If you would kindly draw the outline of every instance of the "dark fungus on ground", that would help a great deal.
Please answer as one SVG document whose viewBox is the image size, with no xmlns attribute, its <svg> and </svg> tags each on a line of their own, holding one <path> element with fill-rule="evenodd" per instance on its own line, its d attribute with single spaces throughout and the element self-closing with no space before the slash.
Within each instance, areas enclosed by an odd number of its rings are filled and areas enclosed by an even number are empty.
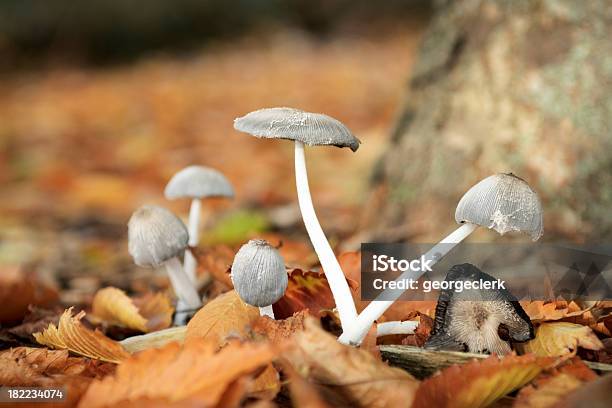
<svg viewBox="0 0 612 408">
<path fill-rule="evenodd" d="M 523 342 L 534 338 L 534 330 L 530 319 L 514 296 L 507 289 L 492 289 L 464 290 L 460 292 L 449 289 L 441 291 L 436 308 L 434 326 L 430 337 L 425 345 L 426 348 L 447 350 L 466 351 L 477 353 L 492 353 L 503 355 L 511 352 L 510 344 L 499 336 L 500 328 L 508 333 L 509 340 L 516 342 Z M 497 280 L 470 263 L 452 266 L 446 277 L 445 281 L 487 281 L 496 282 Z"/>
</svg>

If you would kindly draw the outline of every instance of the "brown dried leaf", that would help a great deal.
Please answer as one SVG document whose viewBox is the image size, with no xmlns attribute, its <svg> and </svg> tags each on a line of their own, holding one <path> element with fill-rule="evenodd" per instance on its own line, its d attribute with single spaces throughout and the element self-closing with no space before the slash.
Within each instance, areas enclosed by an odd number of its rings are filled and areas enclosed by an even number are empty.
<svg viewBox="0 0 612 408">
<path fill-rule="evenodd" d="M 285 341 L 294 335 L 296 332 L 304 330 L 304 321 L 306 317 L 306 311 L 302 311 L 286 319 L 282 320 L 274 320 L 266 316 L 261 316 L 252 324 L 253 332 L 266 338 L 273 343 L 280 343 Z"/>
<path fill-rule="evenodd" d="M 574 301 L 569 302 L 562 300 L 552 301 L 541 301 L 524 301 L 520 302 L 525 311 L 533 322 L 541 322 L 554 321 L 581 315 L 589 311 L 591 307 L 584 309 Z"/>
<path fill-rule="evenodd" d="M 289 380 L 289 390 L 290 388 L 292 406 L 296 408 L 328 408 L 330 407 L 320 395 L 316 387 L 298 373 L 290 364 L 285 362 L 282 366 L 282 370 L 287 376 Z"/>
<path fill-rule="evenodd" d="M 79 406 L 86 408 L 125 406 L 183 406 L 220 407 L 229 400 L 233 401 L 240 400 L 242 395 L 235 395 L 237 390 L 232 388 L 232 384 L 244 377 L 249 376 L 272 361 L 276 354 L 267 344 L 241 344 L 233 343 L 217 352 L 217 344 L 200 338 L 193 338 L 186 340 L 183 348 L 177 343 L 171 343 L 160 349 L 142 351 L 119 366 L 115 376 L 92 383 Z M 238 391 L 244 392 L 247 387 L 239 387 Z M 230 399 L 228 393 L 232 394 Z"/>
<path fill-rule="evenodd" d="M 533 355 L 519 356 L 510 355 L 500 359 L 496 356 L 492 356 L 484 360 L 477 360 L 461 365 L 455 365 L 447 368 L 422 382 L 417 392 L 413 408 L 435 407 L 444 408 L 461 408 L 484 407 L 489 405 L 516 389 L 520 388 L 538 375 L 549 360 L 539 358 Z"/>
<path fill-rule="evenodd" d="M 116 365 L 80 358 L 70 357 L 67 350 L 58 351 L 41 348 L 18 347 L 0 352 L 0 384 L 7 386 L 65 387 L 67 399 L 58 405 L 65 407 L 75 406 L 78 401 L 89 385 L 92 379 L 100 378 L 113 372 Z M 46 403 L 45 406 L 53 406 Z"/>
<path fill-rule="evenodd" d="M 169 298 L 164 293 L 149 294 L 139 298 L 132 299 L 123 291 L 117 288 L 112 287 L 108 287 L 99 290 L 94 297 L 92 305 L 92 315 L 93 319 L 103 322 L 110 325 L 115 325 L 129 328 L 141 331 L 145 333 L 163 329 L 170 326 L 172 318 L 173 309 Z"/>
<path fill-rule="evenodd" d="M 349 405 L 357 407 L 385 407 L 410 406 L 419 383 L 411 375 L 400 369 L 391 367 L 376 358 L 367 351 L 340 344 L 335 337 L 321 329 L 316 321 L 311 318 L 305 321 L 305 330 L 297 333 L 293 338 L 293 344 L 285 355 L 294 367 L 302 373 L 308 372 L 308 378 L 345 400 Z"/>
<path fill-rule="evenodd" d="M 25 272 L 18 267 L 6 267 L 0 267 L 0 303 L 2 306 L 0 309 L 0 323 L 19 322 L 27 314 L 29 305 L 47 305 L 58 300 L 58 293 L 56 289 L 40 280 L 37 274 Z"/>
<path fill-rule="evenodd" d="M 568 394 L 585 383 L 597 379 L 597 374 L 590 369 L 577 357 L 576 357 L 561 366 L 551 369 L 537 377 L 532 384 L 521 389 L 513 406 L 521 408 L 543 408 L 555 406 Z"/>
<path fill-rule="evenodd" d="M 285 319 L 302 310 L 307 310 L 315 316 L 319 316 L 320 311 L 335 308 L 335 303 L 325 275 L 321 273 L 309 271 L 304 271 L 300 269 L 295 269 L 289 272 L 289 280 L 287 289 L 284 296 L 273 305 L 274 312 L 277 319 Z"/>
<path fill-rule="evenodd" d="M 260 316 L 258 308 L 245 304 L 234 290 L 219 296 L 200 309 L 188 323 L 187 328 L 186 339 L 197 337 L 207 339 L 221 347 L 226 343 L 229 337 L 246 338 L 252 325 Z"/>
<path fill-rule="evenodd" d="M 579 347 L 591 350 L 599 350 L 604 347 L 602 343 L 589 327 L 567 322 L 557 322 L 553 323 L 542 323 L 536 330 L 534 339 L 522 345 L 523 350 L 528 353 L 533 353 L 540 356 L 553 356 L 574 355 Z"/>
<path fill-rule="evenodd" d="M 129 357 L 129 353 L 117 342 L 107 337 L 98 330 L 92 331 L 83 326 L 80 321 L 85 315 L 83 311 L 72 317 L 72 308 L 68 308 L 61 317 L 58 326 L 50 324 L 48 328 L 41 332 L 33 334 L 37 342 L 43 345 L 54 348 L 64 350 L 68 350 L 80 355 L 91 358 L 114 363 L 118 363 Z"/>
</svg>

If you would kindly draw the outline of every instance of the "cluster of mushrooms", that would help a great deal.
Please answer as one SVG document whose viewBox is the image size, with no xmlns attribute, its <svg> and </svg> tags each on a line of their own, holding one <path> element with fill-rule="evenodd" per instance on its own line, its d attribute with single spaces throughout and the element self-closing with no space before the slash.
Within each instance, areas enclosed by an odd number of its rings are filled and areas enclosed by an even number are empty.
<svg viewBox="0 0 612 408">
<path fill-rule="evenodd" d="M 345 276 L 316 216 L 309 188 L 304 151 L 304 145 L 347 147 L 356 152 L 360 142 L 345 125 L 330 116 L 288 108 L 269 108 L 255 111 L 233 121 L 236 130 L 261 138 L 292 140 L 295 146 L 295 174 L 299 207 L 308 234 L 333 295 L 343 332 L 338 340 L 344 344 L 359 345 L 370 328 L 402 294 L 396 290 L 383 293 L 358 314 Z M 175 324 L 183 324 L 190 311 L 195 311 L 202 303 L 195 286 L 196 261 L 189 248 L 197 246 L 201 201 L 205 197 L 234 197 L 233 189 L 225 177 L 216 170 L 200 166 L 190 166 L 176 174 L 166 186 L 165 195 L 167 199 L 192 198 L 188 229 L 177 216 L 165 209 L 155 206 L 144 206 L 135 211 L 129 222 L 129 251 L 137 265 L 151 267 L 165 266 L 178 299 Z M 508 232 L 526 232 L 536 241 L 543 233 L 542 208 L 538 196 L 524 180 L 512 174 L 501 173 L 485 178 L 466 192 L 456 208 L 455 219 L 459 227 L 423 255 L 434 264 L 479 227 L 495 230 L 502 235 Z M 509 351 L 508 343 L 498 336 L 499 325 L 504 325 L 512 341 L 524 341 L 533 337 L 533 327 L 518 303 L 507 291 L 492 292 L 481 295 L 488 302 L 460 301 L 460 295 L 442 292 L 437 307 L 434 329 L 427 346 L 433 348 L 462 349 L 474 352 L 495 352 L 503 354 Z M 275 318 L 271 306 L 284 295 L 288 282 L 284 261 L 276 249 L 263 240 L 250 240 L 237 252 L 231 270 L 231 277 L 236 291 L 246 303 L 260 308 L 261 314 Z M 446 279 L 468 279 L 493 278 L 468 263 L 451 268 Z M 386 322 L 377 326 L 378 335 L 413 332 L 415 322 Z M 407 271 L 397 279 L 419 279 L 420 273 Z M 470 323 L 469 315 L 485 316 L 476 327 Z M 183 264 L 178 260 L 184 254 Z"/>
</svg>

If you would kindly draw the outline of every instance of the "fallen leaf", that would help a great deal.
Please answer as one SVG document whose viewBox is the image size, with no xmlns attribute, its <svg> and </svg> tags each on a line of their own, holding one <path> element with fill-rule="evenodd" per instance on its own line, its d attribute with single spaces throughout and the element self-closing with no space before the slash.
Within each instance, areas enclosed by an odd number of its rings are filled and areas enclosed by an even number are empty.
<svg viewBox="0 0 612 408">
<path fill-rule="evenodd" d="M 64 312 L 59 321 L 58 326 L 51 324 L 44 331 L 33 334 L 37 342 L 43 345 L 57 349 L 64 350 L 68 350 L 80 355 L 91 358 L 114 363 L 118 363 L 129 357 L 129 353 L 117 342 L 107 337 L 98 330 L 93 331 L 88 329 L 82 325 L 81 320 L 85 315 L 83 311 L 72 317 L 72 307 Z"/>
<path fill-rule="evenodd" d="M 579 347 L 591 350 L 599 350 L 603 348 L 603 344 L 597 337 L 589 327 L 567 322 L 557 322 L 553 323 L 542 323 L 536 329 L 534 339 L 520 346 L 527 353 L 533 353 L 540 356 L 553 356 L 574 355 Z"/>
<path fill-rule="evenodd" d="M 484 360 L 477 360 L 461 365 L 454 365 L 423 381 L 417 391 L 413 408 L 431 407 L 442 408 L 461 408 L 484 407 L 489 405 L 516 389 L 520 388 L 538 375 L 546 365 L 551 361 L 547 359 L 542 359 L 532 355 L 524 356 L 509 355 L 501 358 L 494 355 Z"/>
<path fill-rule="evenodd" d="M 236 396 L 232 384 L 243 377 L 255 374 L 257 370 L 268 365 L 275 356 L 275 352 L 268 344 L 242 344 L 232 343 L 217 352 L 217 344 L 200 338 L 190 338 L 181 346 L 177 343 L 171 343 L 159 349 L 144 351 L 127 360 L 118 367 L 115 375 L 93 382 L 82 399 L 79 406 L 85 408 L 94 408 L 124 406 L 184 406 L 217 407 L 227 403 L 228 392 L 233 394 L 230 400 L 235 401 L 241 399 Z M 245 391 L 246 386 L 240 390 Z"/>
<path fill-rule="evenodd" d="M 409 406 L 413 400 L 418 383 L 411 375 L 400 369 L 391 367 L 375 357 L 367 351 L 340 344 L 335 337 L 324 331 L 312 317 L 305 321 L 305 330 L 297 333 L 293 338 L 293 344 L 285 354 L 287 358 L 300 373 L 308 373 L 307 377 L 313 382 L 346 401 L 347 405 L 358 407 L 386 407 Z"/>
<path fill-rule="evenodd" d="M 250 327 L 260 316 L 259 309 L 255 307 L 245 304 L 234 290 L 221 295 L 211 301 L 198 311 L 188 323 L 187 328 L 186 339 L 197 337 L 209 340 L 220 347 L 224 345 L 229 337 L 235 337 L 243 339 L 248 335 Z"/>
<path fill-rule="evenodd" d="M 169 298 L 164 293 L 149 294 L 139 298 L 132 299 L 122 290 L 112 287 L 108 287 L 99 290 L 94 297 L 92 304 L 92 315 L 90 319 L 103 322 L 107 324 L 120 326 L 138 330 L 145 333 L 158 330 L 164 329 L 170 326 L 172 318 L 173 309 Z"/>
<path fill-rule="evenodd" d="M 521 305 L 530 318 L 534 323 L 539 322 L 555 321 L 583 314 L 589 311 L 591 307 L 584 309 L 574 301 L 568 302 L 561 300 L 556 301 L 520 301 Z"/>
<path fill-rule="evenodd" d="M 50 350 L 42 348 L 19 347 L 0 352 L 0 384 L 5 386 L 38 387 L 63 387 L 66 394 L 66 399 L 56 405 L 64 407 L 75 406 L 80 398 L 94 378 L 101 378 L 114 372 L 115 365 L 76 357 L 70 357 L 67 350 Z M 55 406 L 49 403 L 44 406 Z"/>
<path fill-rule="evenodd" d="M 429 337 L 433 328 L 434 323 L 432 318 L 424 314 L 420 314 L 414 318 L 418 321 L 418 325 L 416 329 L 414 334 L 408 335 L 402 340 L 401 344 L 406 345 L 410 345 L 419 347 L 423 347 L 425 343 Z"/>
<path fill-rule="evenodd" d="M 26 314 L 30 305 L 36 305 L 40 306 L 50 304 L 58 300 L 58 292 L 54 287 L 41 281 L 36 273 L 30 272 L 25 272 L 19 267 L 4 266 L 0 268 L 0 303 L 2 306 L 0 309 L 0 323 L 20 322 Z"/>
<path fill-rule="evenodd" d="M 546 371 L 536 378 L 533 383 L 521 389 L 513 406 L 517 408 L 544 408 L 556 406 L 571 392 L 585 383 L 594 380 L 598 377 L 597 374 L 587 367 L 578 357 L 574 357 L 573 359 L 560 366 Z"/>
<path fill-rule="evenodd" d="M 261 399 L 271 400 L 276 397 L 281 388 L 279 374 L 272 364 L 268 364 L 265 370 L 254 379 L 248 388 L 249 392 L 249 397 Z"/>
<path fill-rule="evenodd" d="M 275 320 L 265 316 L 261 316 L 253 322 L 252 328 L 253 332 L 268 339 L 270 342 L 278 344 L 285 341 L 294 335 L 296 332 L 304 330 L 304 321 L 306 317 L 306 311 L 301 311 L 290 317 L 282 320 Z"/>
<path fill-rule="evenodd" d="M 217 245 L 204 248 L 200 247 L 192 248 L 191 251 L 197 261 L 198 274 L 204 274 L 209 273 L 215 280 L 223 285 L 227 289 L 233 288 L 233 284 L 230 277 L 230 270 L 233 260 L 236 251 L 226 245 Z"/>
<path fill-rule="evenodd" d="M 319 393 L 315 385 L 311 384 L 308 380 L 300 375 L 290 364 L 285 362 L 282 366 L 283 371 L 288 378 L 291 397 L 292 406 L 296 408 L 328 408 L 330 407 L 319 394 Z"/>
<path fill-rule="evenodd" d="M 289 272 L 289 279 L 287 289 L 284 296 L 273 305 L 274 312 L 277 319 L 285 319 L 302 310 L 309 310 L 312 315 L 319 316 L 320 311 L 335 308 L 335 303 L 325 275 L 321 273 L 309 271 L 304 271 L 300 269 L 295 269 Z"/>
</svg>

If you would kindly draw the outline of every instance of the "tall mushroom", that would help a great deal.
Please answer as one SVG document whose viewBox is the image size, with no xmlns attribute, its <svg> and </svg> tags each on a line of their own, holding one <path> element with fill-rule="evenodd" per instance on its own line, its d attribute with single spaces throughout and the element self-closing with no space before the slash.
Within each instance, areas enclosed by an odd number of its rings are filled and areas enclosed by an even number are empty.
<svg viewBox="0 0 612 408">
<path fill-rule="evenodd" d="M 205 198 L 218 197 L 234 198 L 234 193 L 233 188 L 227 179 L 223 174 L 216 170 L 205 166 L 193 165 L 185 168 L 176 173 L 170 180 L 166 186 L 164 192 L 166 199 L 171 200 L 183 198 L 191 198 L 191 202 L 188 225 L 189 239 L 189 246 L 194 247 L 198 245 L 199 239 L 199 229 L 201 210 L 201 200 Z M 185 252 L 184 268 L 187 275 L 195 284 L 196 278 L 196 261 L 191 251 Z"/>
<path fill-rule="evenodd" d="M 543 220 L 542 207 L 537 193 L 522 179 L 512 174 L 499 173 L 484 179 L 468 190 L 458 203 L 455 215 L 456 223 L 463 224 L 423 255 L 425 260 L 432 260 L 432 266 L 479 227 L 483 227 L 495 230 L 501 235 L 514 231 L 528 233 L 534 241 L 539 239 L 543 232 Z M 347 344 L 359 344 L 367 333 L 369 327 L 402 295 L 401 291 L 387 289 L 382 293 L 361 312 L 355 322 L 346 328 L 338 341 Z M 396 280 L 411 279 L 418 279 L 421 273 L 410 271 L 406 271 Z"/>
<path fill-rule="evenodd" d="M 330 286 L 342 325 L 352 324 L 357 315 L 356 310 L 346 278 L 320 225 L 314 209 L 309 188 L 304 153 L 304 145 L 315 146 L 326 146 L 349 147 L 353 152 L 358 149 L 360 141 L 338 120 L 323 114 L 311 113 L 291 108 L 269 108 L 252 112 L 235 120 L 234 129 L 262 138 L 279 139 L 287 139 L 295 142 L 295 167 L 296 183 L 299 205 L 306 229 Z"/>
<path fill-rule="evenodd" d="M 188 240 L 188 232 L 182 221 L 170 211 L 158 206 L 147 205 L 139 208 L 132 215 L 128 224 L 128 250 L 137 265 L 145 267 L 155 267 L 165 266 L 174 290 L 179 300 L 190 308 L 195 309 L 201 307 L 201 300 L 191 281 L 186 275 L 178 258 L 187 248 Z"/>
<path fill-rule="evenodd" d="M 431 335 L 425 345 L 426 348 L 449 350 L 466 351 L 477 353 L 494 353 L 500 355 L 504 355 L 512 352 L 509 343 L 498 335 L 500 325 L 504 325 L 507 330 L 510 339 L 517 342 L 523 342 L 534 338 L 534 330 L 530 319 L 514 296 L 507 290 L 503 288 L 467 290 L 458 293 L 449 288 L 440 292 L 436 309 L 434 325 Z M 496 282 L 495 278 L 483 272 L 474 265 L 468 263 L 454 266 L 449 270 L 445 281 L 485 281 Z"/>
<path fill-rule="evenodd" d="M 231 278 L 237 293 L 244 302 L 250 305 L 259 307 L 261 316 L 266 315 L 274 319 L 272 305 L 284 295 L 288 284 L 288 277 L 283 259 L 277 250 L 264 240 L 251 240 L 240 248 L 235 257 L 231 269 Z"/>
</svg>

